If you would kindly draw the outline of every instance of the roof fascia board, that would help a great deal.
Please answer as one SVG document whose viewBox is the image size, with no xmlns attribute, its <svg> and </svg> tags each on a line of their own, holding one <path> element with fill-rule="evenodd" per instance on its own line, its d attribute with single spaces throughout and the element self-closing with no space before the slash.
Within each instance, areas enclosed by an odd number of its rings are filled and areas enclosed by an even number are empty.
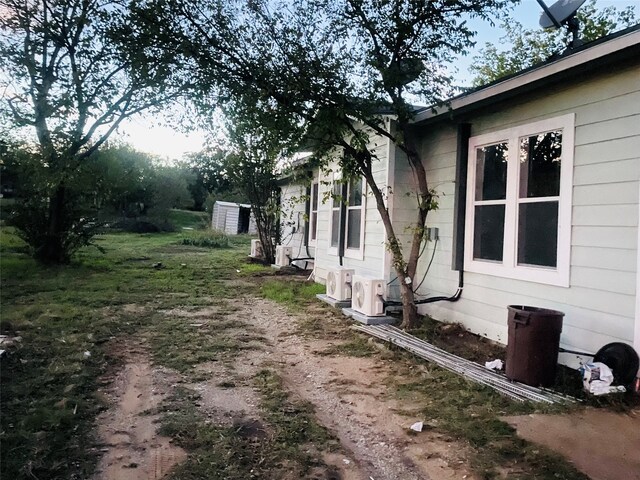
<svg viewBox="0 0 640 480">
<path fill-rule="evenodd" d="M 477 104 L 482 104 L 487 101 L 506 96 L 511 93 L 541 82 L 584 65 L 603 60 L 607 57 L 633 47 L 640 48 L 640 31 L 636 31 L 630 33 L 554 61 L 501 82 L 451 100 L 449 106 L 441 107 L 423 112 L 415 117 L 413 123 L 417 124 L 430 121 L 447 114 L 470 109 Z"/>
</svg>

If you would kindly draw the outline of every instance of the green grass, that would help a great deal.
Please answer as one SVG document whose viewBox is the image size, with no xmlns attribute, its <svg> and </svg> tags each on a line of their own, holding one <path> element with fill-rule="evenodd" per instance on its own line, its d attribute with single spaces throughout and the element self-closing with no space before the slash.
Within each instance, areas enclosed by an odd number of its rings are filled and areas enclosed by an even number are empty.
<svg viewBox="0 0 640 480">
<path fill-rule="evenodd" d="M 222 232 L 213 230 L 200 230 L 196 231 L 188 231 L 184 233 L 181 240 L 181 244 L 207 248 L 230 248 L 230 243 L 229 236 L 228 236 Z"/>
<path fill-rule="evenodd" d="M 325 428 L 316 423 L 311 405 L 294 399 L 283 389 L 281 380 L 272 370 L 263 370 L 254 378 L 255 386 L 264 397 L 259 409 L 264 418 L 236 417 L 231 426 L 219 426 L 206 421 L 202 414 L 195 406 L 199 396 L 184 388 L 176 388 L 173 396 L 166 401 L 160 410 L 164 413 L 161 422 L 160 434 L 172 437 L 176 443 L 191 452 L 187 461 L 177 466 L 170 474 L 170 478 L 179 479 L 243 480 L 253 478 L 305 478 L 313 467 L 325 467 L 318 452 L 322 449 L 335 449 L 338 445 Z M 224 388 L 231 388 L 235 385 L 226 384 Z"/>
<path fill-rule="evenodd" d="M 210 225 L 210 215 L 206 212 L 199 212 L 187 210 L 175 209 L 169 210 L 169 222 L 179 230 L 183 228 L 204 229 L 208 228 Z"/>
<path fill-rule="evenodd" d="M 184 233 L 140 234 L 108 234 L 95 238 L 106 254 L 94 248 L 83 248 L 68 266 L 43 268 L 26 256 L 24 246 L 9 227 L 0 229 L 0 296 L 2 333 L 23 337 L 0 361 L 2 427 L 0 435 L 2 454 L 0 477 L 54 479 L 91 478 L 97 457 L 89 451 L 96 416 L 104 407 L 96 393 L 102 375 L 109 368 L 116 368 L 122 359 L 109 355 L 113 343 L 132 336 L 147 339 L 154 361 L 183 373 L 188 380 L 198 381 L 195 366 L 212 360 L 233 363 L 235 356 L 248 348 L 261 348 L 262 339 L 230 311 L 228 298 L 255 291 L 246 277 L 274 272 L 270 268 L 246 262 L 251 236 L 229 236 L 229 249 L 212 249 L 180 244 Z M 319 451 L 337 448 L 334 438 L 316 422 L 311 405 L 289 396 L 276 372 L 264 370 L 252 381 L 261 396 L 260 423 L 243 422 L 227 427 L 206 423 L 196 406 L 197 398 L 188 389 L 176 389 L 176 394 L 163 408 L 162 431 L 190 451 L 189 459 L 171 474 L 175 479 L 218 478 L 278 478 L 292 472 L 295 479 L 310 475 L 315 468 L 323 468 Z M 389 390 L 420 407 L 429 427 L 472 448 L 472 464 L 480 478 L 496 478 L 500 469 L 517 465 L 519 479 L 584 479 L 563 460 L 518 438 L 500 416 L 535 412 L 566 411 L 566 407 L 545 408 L 512 402 L 492 391 L 391 347 L 386 357 L 393 359 Z M 365 336 L 350 331 L 344 320 L 316 304 L 315 295 L 324 291 L 323 286 L 291 277 L 260 278 L 260 294 L 302 315 L 292 319 L 292 330 L 310 337 L 343 341 L 323 354 L 377 357 L 376 349 Z M 417 334 L 446 347 L 446 337 L 443 325 L 428 321 Z M 201 307 L 208 307 L 206 321 L 188 315 Z M 227 382 L 224 388 L 233 388 L 234 382 Z"/>
<path fill-rule="evenodd" d="M 91 247 L 81 250 L 70 265 L 46 268 L 37 264 L 22 251 L 23 244 L 8 227 L 0 228 L 0 297 L 3 333 L 22 336 L 22 340 L 3 357 L 0 372 L 2 385 L 1 412 L 2 431 L 0 438 L 2 451 L 1 478 L 91 478 L 96 459 L 87 449 L 96 416 L 103 406 L 95 395 L 100 377 L 108 366 L 117 365 L 119 359 L 108 356 L 110 342 L 132 336 L 148 337 L 156 361 L 183 371 L 201 362 L 229 358 L 249 345 L 229 338 L 223 333 L 233 326 L 224 315 L 214 318 L 210 325 L 199 329 L 189 326 L 195 320 L 159 313 L 161 309 L 222 306 L 229 290 L 224 282 L 240 277 L 236 268 L 243 263 L 249 249 L 244 244 L 212 253 L 209 249 L 179 245 L 180 234 L 107 234 L 95 239 L 106 251 L 106 255 Z M 234 294 L 243 294 L 242 286 L 234 287 Z M 84 351 L 90 351 L 91 357 L 84 358 Z"/>
<path fill-rule="evenodd" d="M 298 280 L 269 280 L 264 283 L 261 288 L 261 294 L 266 298 L 282 304 L 292 309 L 297 310 L 307 305 L 316 300 L 315 294 L 324 293 L 326 287 L 314 282 L 305 282 Z"/>
</svg>

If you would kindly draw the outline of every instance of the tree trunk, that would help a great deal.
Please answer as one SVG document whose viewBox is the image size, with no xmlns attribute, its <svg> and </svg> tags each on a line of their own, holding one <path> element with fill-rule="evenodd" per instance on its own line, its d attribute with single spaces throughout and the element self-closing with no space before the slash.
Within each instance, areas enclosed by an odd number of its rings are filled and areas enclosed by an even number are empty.
<svg viewBox="0 0 640 480">
<path fill-rule="evenodd" d="M 60 264 L 69 262 L 69 253 L 65 247 L 64 236 L 64 216 L 66 196 L 66 189 L 64 185 L 58 185 L 56 189 L 49 199 L 49 205 L 47 223 L 47 229 L 41 244 L 37 249 L 36 254 L 36 259 L 45 264 Z"/>
<path fill-rule="evenodd" d="M 403 309 L 403 320 L 401 324 L 401 328 L 410 329 L 417 327 L 419 323 L 418 311 L 415 302 L 415 296 L 413 290 L 413 276 L 415 272 L 411 275 L 408 274 L 407 263 L 404 259 L 401 246 L 398 240 L 382 193 L 376 183 L 370 170 L 368 169 L 363 172 L 376 201 L 376 206 L 384 225 L 387 238 L 387 247 L 392 255 L 394 269 L 400 284 L 401 298 Z M 410 257 L 409 262 L 417 263 L 417 257 L 415 260 Z M 413 255 L 414 249 L 412 248 L 411 256 Z M 415 250 L 417 256 L 419 249 Z M 407 283 L 407 279 L 410 279 L 410 283 Z"/>
<path fill-rule="evenodd" d="M 253 209 L 256 222 L 256 227 L 258 231 L 258 235 L 262 245 L 263 256 L 266 263 L 273 264 L 275 261 L 275 249 L 273 244 L 271 235 L 273 223 L 268 216 L 270 214 L 261 212 L 259 207 L 254 207 Z"/>
</svg>

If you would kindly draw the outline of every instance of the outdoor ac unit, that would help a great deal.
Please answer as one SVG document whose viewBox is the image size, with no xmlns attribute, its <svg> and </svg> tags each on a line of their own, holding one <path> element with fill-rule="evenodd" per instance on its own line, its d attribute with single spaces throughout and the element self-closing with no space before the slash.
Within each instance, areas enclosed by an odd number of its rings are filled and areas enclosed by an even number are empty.
<svg viewBox="0 0 640 480">
<path fill-rule="evenodd" d="M 352 280 L 352 309 L 367 316 L 382 316 L 385 312 L 382 298 L 384 294 L 385 284 L 383 280 L 377 279 L 373 279 L 357 275 L 353 275 Z"/>
<path fill-rule="evenodd" d="M 252 239 L 251 242 L 251 252 L 250 256 L 256 258 L 261 258 L 265 255 L 263 255 L 263 250 L 261 241 L 257 239 Z"/>
<path fill-rule="evenodd" d="M 280 245 L 276 246 L 275 265 L 282 267 L 290 266 L 290 258 L 292 255 L 292 247 Z"/>
<path fill-rule="evenodd" d="M 328 272 L 326 282 L 326 294 L 327 296 L 339 301 L 343 301 L 351 299 L 351 283 L 354 270 L 343 268 L 337 268 Z"/>
</svg>

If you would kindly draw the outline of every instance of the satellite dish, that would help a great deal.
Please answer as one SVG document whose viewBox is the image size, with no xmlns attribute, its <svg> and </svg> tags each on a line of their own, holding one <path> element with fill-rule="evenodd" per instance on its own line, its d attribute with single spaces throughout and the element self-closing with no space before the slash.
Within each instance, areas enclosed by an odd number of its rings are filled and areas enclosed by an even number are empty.
<svg viewBox="0 0 640 480">
<path fill-rule="evenodd" d="M 561 28 L 564 24 L 572 35 L 572 39 L 568 46 L 568 51 L 583 44 L 578 38 L 579 24 L 576 14 L 577 10 L 586 0 L 559 0 L 549 7 L 547 7 L 543 0 L 537 0 L 543 11 L 540 18 L 540 26 L 544 28 L 552 28 L 550 27 Z"/>
<path fill-rule="evenodd" d="M 558 27 L 569 20 L 586 0 L 559 0 L 549 7 L 548 7 L 540 0 L 538 2 L 544 10 L 540 18 L 540 26 L 545 28 Z"/>
</svg>

